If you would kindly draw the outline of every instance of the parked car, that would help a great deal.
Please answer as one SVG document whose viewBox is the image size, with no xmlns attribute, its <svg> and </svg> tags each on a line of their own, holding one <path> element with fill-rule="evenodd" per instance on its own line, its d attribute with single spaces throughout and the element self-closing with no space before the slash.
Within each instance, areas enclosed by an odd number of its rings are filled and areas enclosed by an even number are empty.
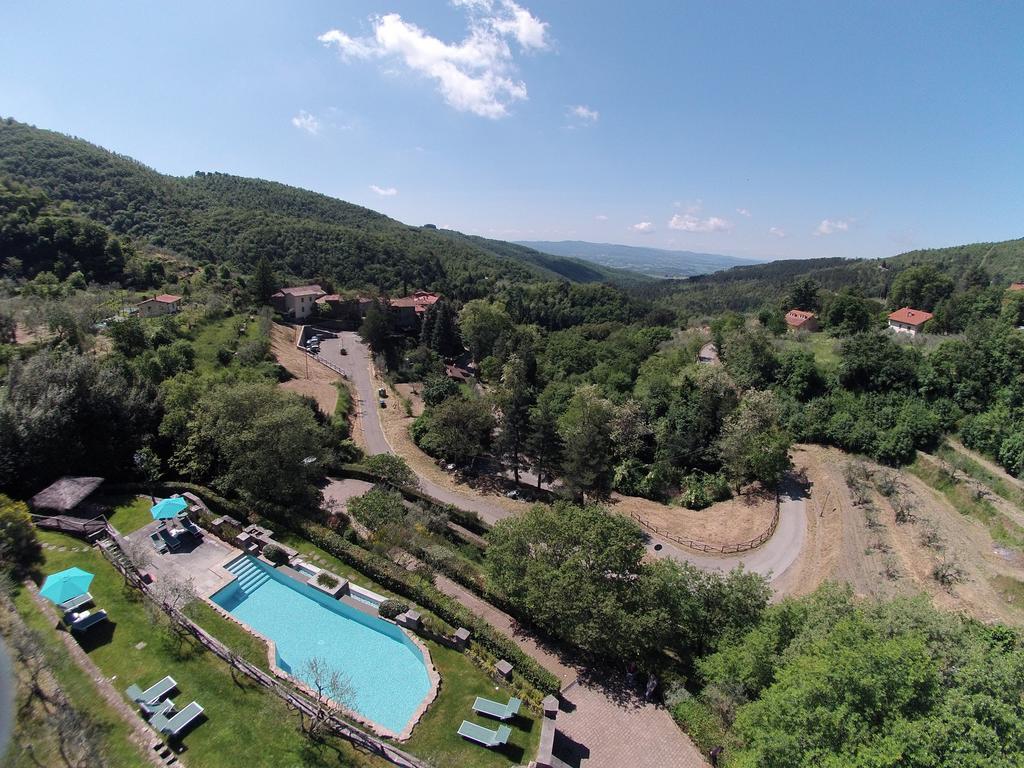
<svg viewBox="0 0 1024 768">
<path fill-rule="evenodd" d="M 378 391 L 378 396 L 381 398 L 387 398 L 387 392 L 385 388 L 379 388 Z"/>
<path fill-rule="evenodd" d="M 379 401 L 379 407 L 383 409 L 387 407 L 386 405 L 386 401 L 382 399 L 380 400 Z"/>
</svg>

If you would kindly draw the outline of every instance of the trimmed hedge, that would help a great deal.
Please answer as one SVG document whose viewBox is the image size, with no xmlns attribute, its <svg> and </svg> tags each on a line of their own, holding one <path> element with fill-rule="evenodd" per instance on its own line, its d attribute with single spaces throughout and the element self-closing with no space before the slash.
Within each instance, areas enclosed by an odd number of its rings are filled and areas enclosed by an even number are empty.
<svg viewBox="0 0 1024 768">
<path fill-rule="evenodd" d="M 447 517 L 463 527 L 477 534 L 485 534 L 490 528 L 476 513 L 462 510 L 452 505 L 442 503 L 418 489 L 405 486 L 396 485 L 360 465 L 348 464 L 341 467 L 341 472 L 344 476 L 363 480 L 396 489 L 407 501 L 418 502 L 425 506 L 428 510 Z"/>
<path fill-rule="evenodd" d="M 181 481 L 161 481 L 153 483 L 127 482 L 112 484 L 104 484 L 100 489 L 99 494 L 124 492 L 144 494 L 149 495 L 151 491 L 156 492 L 168 492 L 172 493 L 188 491 L 200 497 L 212 513 L 234 517 L 244 524 L 249 515 L 238 502 L 230 501 L 207 487 L 192 483 Z"/>
<path fill-rule="evenodd" d="M 418 579 L 413 580 L 408 573 L 388 560 L 357 547 L 329 529 L 316 523 L 306 521 L 301 523 L 299 532 L 311 542 L 367 575 L 386 588 L 429 610 L 453 627 L 465 627 L 471 631 L 473 640 L 496 656 L 509 660 L 524 679 L 545 694 L 557 693 L 560 688 L 559 680 L 522 651 L 510 638 L 498 632 L 485 621 L 476 616 L 454 599 L 441 592 L 428 582 Z"/>
</svg>

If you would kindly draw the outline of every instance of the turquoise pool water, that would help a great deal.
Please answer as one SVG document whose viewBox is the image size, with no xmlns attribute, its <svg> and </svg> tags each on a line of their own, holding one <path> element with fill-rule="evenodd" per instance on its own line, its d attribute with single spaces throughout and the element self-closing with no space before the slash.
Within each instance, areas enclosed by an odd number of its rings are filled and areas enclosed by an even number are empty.
<svg viewBox="0 0 1024 768">
<path fill-rule="evenodd" d="M 319 657 L 346 676 L 354 689 L 353 709 L 371 721 L 396 733 L 403 731 L 430 691 L 430 682 L 422 652 L 397 626 L 359 611 L 281 573 L 255 558 L 246 556 L 227 566 L 238 578 L 212 596 L 212 600 L 239 620 L 275 642 L 279 668 L 303 680 L 303 667 L 310 658 Z"/>
</svg>

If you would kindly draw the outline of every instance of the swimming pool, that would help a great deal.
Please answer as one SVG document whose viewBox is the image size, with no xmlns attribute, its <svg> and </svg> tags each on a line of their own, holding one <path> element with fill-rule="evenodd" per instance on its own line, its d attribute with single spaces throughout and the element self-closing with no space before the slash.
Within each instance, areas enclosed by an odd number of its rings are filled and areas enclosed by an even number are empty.
<svg viewBox="0 0 1024 768">
<path fill-rule="evenodd" d="M 423 652 L 395 625 L 364 613 L 284 574 L 251 556 L 244 556 L 226 566 L 237 578 L 211 597 L 218 606 L 275 643 L 278 667 L 301 680 L 306 662 L 316 656 L 347 677 L 355 691 L 351 708 L 372 722 L 396 734 L 404 731 L 431 691 L 431 684 Z"/>
</svg>

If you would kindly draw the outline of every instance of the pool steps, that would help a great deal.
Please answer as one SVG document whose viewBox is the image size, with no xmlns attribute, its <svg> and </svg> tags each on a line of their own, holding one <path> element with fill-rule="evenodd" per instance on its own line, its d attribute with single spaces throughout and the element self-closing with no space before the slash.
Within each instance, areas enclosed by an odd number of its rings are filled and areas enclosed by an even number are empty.
<svg viewBox="0 0 1024 768">
<path fill-rule="evenodd" d="M 239 588 L 246 596 L 250 595 L 263 584 L 270 579 L 270 575 L 264 572 L 251 561 L 246 558 L 243 558 L 238 561 L 229 565 L 228 570 L 236 575 L 236 582 Z"/>
</svg>

